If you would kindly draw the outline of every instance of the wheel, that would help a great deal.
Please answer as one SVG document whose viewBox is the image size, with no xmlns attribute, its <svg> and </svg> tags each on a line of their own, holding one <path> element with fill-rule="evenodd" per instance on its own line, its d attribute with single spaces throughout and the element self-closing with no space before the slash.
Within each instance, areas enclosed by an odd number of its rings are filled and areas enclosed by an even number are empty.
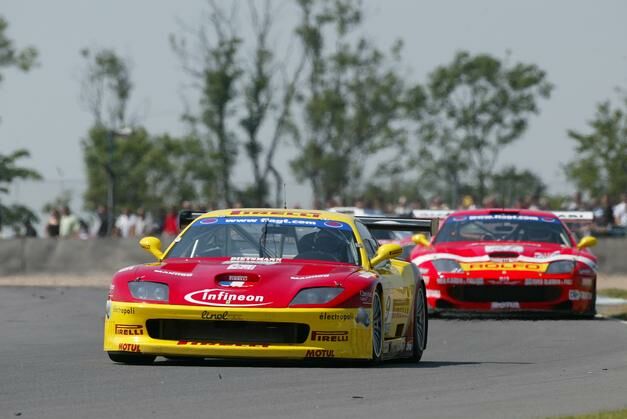
<svg viewBox="0 0 627 419">
<path fill-rule="evenodd" d="M 114 352 L 108 352 L 108 355 L 111 360 L 117 363 L 120 363 L 136 365 L 144 365 L 151 364 L 155 360 L 156 356 L 146 355 L 140 355 L 124 353 Z"/>
<path fill-rule="evenodd" d="M 427 343 L 428 325 L 428 318 L 424 285 L 420 283 L 416 291 L 415 308 L 413 319 L 413 338 L 412 355 L 411 357 L 412 361 L 419 362 L 421 359 L 422 355 Z"/>
<path fill-rule="evenodd" d="M 381 300 L 381 296 L 379 290 L 373 294 L 372 309 L 372 363 L 376 364 L 381 361 L 383 349 L 383 321 Z"/>
</svg>

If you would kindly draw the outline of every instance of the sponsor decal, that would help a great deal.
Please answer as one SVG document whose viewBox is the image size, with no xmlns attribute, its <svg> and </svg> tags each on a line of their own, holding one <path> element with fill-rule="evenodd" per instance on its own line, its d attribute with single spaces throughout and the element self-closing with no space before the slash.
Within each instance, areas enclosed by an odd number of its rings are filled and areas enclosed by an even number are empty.
<svg viewBox="0 0 627 419">
<path fill-rule="evenodd" d="M 592 294 L 591 292 L 575 290 L 569 290 L 569 300 L 573 301 L 584 300 L 591 300 L 592 298 Z"/>
<path fill-rule="evenodd" d="M 305 358 L 333 358 L 335 357 L 334 350 L 325 349 L 321 349 L 319 350 L 307 350 L 306 355 L 305 353 Z"/>
<path fill-rule="evenodd" d="M 276 264 L 282 262 L 282 258 L 257 257 L 231 257 L 228 262 L 242 263 L 269 264 Z"/>
<path fill-rule="evenodd" d="M 328 274 L 315 274 L 313 275 L 297 275 L 289 277 L 293 280 L 301 280 L 316 279 L 327 278 L 331 276 Z"/>
<path fill-rule="evenodd" d="M 305 211 L 274 210 L 273 210 L 232 210 L 229 215 L 273 215 L 293 217 L 318 218 L 320 218 L 321 214 L 313 212 Z"/>
<path fill-rule="evenodd" d="M 185 295 L 184 299 L 189 302 L 202 305 L 215 306 L 228 306 L 251 307 L 262 306 L 272 304 L 272 302 L 266 302 L 264 296 L 250 294 L 246 294 L 230 292 L 219 289 L 205 289 L 192 292 Z"/>
<path fill-rule="evenodd" d="M 476 285 L 483 285 L 484 283 L 484 278 L 467 278 L 466 280 L 467 284 Z"/>
<path fill-rule="evenodd" d="M 139 344 L 121 343 L 118 346 L 118 350 L 122 351 L 131 352 L 141 352 Z"/>
<path fill-rule="evenodd" d="M 518 302 L 492 302 L 491 304 L 491 308 L 494 309 L 516 309 L 520 308 L 520 303 Z"/>
<path fill-rule="evenodd" d="M 439 276 L 436 281 L 439 284 L 462 284 L 466 283 L 465 278 L 450 278 Z"/>
<path fill-rule="evenodd" d="M 347 342 L 349 339 L 348 334 L 349 336 L 349 331 L 311 331 L 311 341 L 332 342 Z"/>
<path fill-rule="evenodd" d="M 591 278 L 582 278 L 581 281 L 582 286 L 588 288 L 592 287 L 593 283 L 593 279 Z"/>
<path fill-rule="evenodd" d="M 116 313 L 124 315 L 134 315 L 135 313 L 135 308 L 133 307 L 122 307 L 117 306 L 113 307 L 113 313 Z"/>
<path fill-rule="evenodd" d="M 389 294 L 386 298 L 385 304 L 384 319 L 385 324 L 386 322 L 386 327 L 389 327 L 392 317 L 393 302 L 390 295 Z"/>
<path fill-rule="evenodd" d="M 325 226 L 333 228 L 340 228 L 345 224 L 337 221 L 325 221 L 324 224 Z"/>
<path fill-rule="evenodd" d="M 218 219 L 216 218 L 205 218 L 198 221 L 198 224 L 207 225 L 214 224 L 218 222 Z"/>
<path fill-rule="evenodd" d="M 191 341 L 181 340 L 176 343 L 182 346 L 186 345 L 195 346 L 216 346 L 239 347 L 257 347 L 266 348 L 270 346 L 267 344 L 259 344 L 237 343 L 227 343 L 215 342 L 195 341 Z"/>
<path fill-rule="evenodd" d="M 486 253 L 500 252 L 509 252 L 522 253 L 524 250 L 523 246 L 515 245 L 489 245 L 484 247 L 484 249 Z"/>
<path fill-rule="evenodd" d="M 511 262 L 477 262 L 473 263 L 459 263 L 463 271 L 480 271 L 491 270 L 514 271 L 524 271 L 545 272 L 549 264 L 546 263 Z"/>
<path fill-rule="evenodd" d="M 441 298 L 441 294 L 440 290 L 428 290 L 430 289 L 426 290 L 426 297 L 429 298 L 437 298 L 435 299 Z"/>
<path fill-rule="evenodd" d="M 410 305 L 409 300 L 405 299 L 397 299 L 393 300 L 393 318 L 402 318 L 406 317 L 409 313 L 410 309 Z"/>
<path fill-rule="evenodd" d="M 419 268 L 419 272 L 423 275 L 425 275 L 429 274 L 430 270 L 427 268 L 421 268 L 423 267 Z"/>
<path fill-rule="evenodd" d="M 244 264 L 231 264 L 225 269 L 230 270 L 254 270 L 257 266 L 258 265 Z"/>
<path fill-rule="evenodd" d="M 535 216 L 520 215 L 514 214 L 485 214 L 483 215 L 472 215 L 468 216 L 468 220 L 518 220 L 535 221 L 539 221 L 539 217 Z"/>
<path fill-rule="evenodd" d="M 535 252 L 533 257 L 537 259 L 546 259 L 550 258 L 554 256 L 559 256 L 560 254 L 559 250 L 554 252 Z"/>
<path fill-rule="evenodd" d="M 185 277 L 191 277 L 192 275 L 192 273 L 179 272 L 175 271 L 163 270 L 157 269 L 153 271 L 156 273 L 158 273 L 165 274 L 174 276 Z"/>
<path fill-rule="evenodd" d="M 570 279 L 550 279 L 532 278 L 528 278 L 524 280 L 524 286 L 540 286 L 545 285 L 543 286 L 558 285 L 572 285 L 573 281 Z"/>
<path fill-rule="evenodd" d="M 144 334 L 143 326 L 141 325 L 115 324 L 115 334 L 117 335 L 138 336 Z"/>
<path fill-rule="evenodd" d="M 201 314 L 201 319 L 206 320 L 237 320 L 242 318 L 241 315 L 237 314 L 230 313 L 227 311 L 221 312 L 223 313 L 218 313 L 207 311 L 203 311 Z"/>
<path fill-rule="evenodd" d="M 250 287 L 255 285 L 253 284 L 259 280 L 258 276 L 238 275 L 233 275 L 223 274 L 218 276 L 220 286 L 227 287 L 245 288 Z"/>
<path fill-rule="evenodd" d="M 332 313 L 322 312 L 324 313 L 320 313 L 319 318 L 321 320 L 342 321 L 353 320 L 355 316 L 351 313 Z"/>
<path fill-rule="evenodd" d="M 359 292 L 360 300 L 362 303 L 366 303 L 371 302 L 372 298 L 372 291 L 368 291 L 360 290 Z"/>
</svg>

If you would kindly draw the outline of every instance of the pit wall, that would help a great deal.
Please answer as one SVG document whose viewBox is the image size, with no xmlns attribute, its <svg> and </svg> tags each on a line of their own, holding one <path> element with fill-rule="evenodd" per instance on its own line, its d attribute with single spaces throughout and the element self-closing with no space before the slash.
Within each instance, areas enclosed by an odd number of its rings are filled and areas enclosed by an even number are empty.
<svg viewBox="0 0 627 419">
<path fill-rule="evenodd" d="M 19 275 L 58 275 L 69 274 L 76 275 L 111 274 L 123 267 L 131 265 L 156 261 L 151 255 L 140 248 L 136 239 L 59 240 L 51 239 L 31 239 L 30 238 L 0 240 L 0 276 Z M 627 274 L 627 238 L 605 238 L 599 240 L 598 245 L 592 249 L 599 262 L 599 271 L 604 274 Z"/>
</svg>

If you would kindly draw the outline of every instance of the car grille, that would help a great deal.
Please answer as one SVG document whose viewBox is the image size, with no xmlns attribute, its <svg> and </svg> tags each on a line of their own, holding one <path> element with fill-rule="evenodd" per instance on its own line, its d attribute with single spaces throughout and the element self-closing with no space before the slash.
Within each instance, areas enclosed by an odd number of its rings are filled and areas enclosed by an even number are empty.
<svg viewBox="0 0 627 419">
<path fill-rule="evenodd" d="M 475 286 L 457 285 L 452 286 L 447 289 L 448 294 L 453 298 L 460 301 L 475 302 L 508 302 L 512 301 L 525 302 L 544 302 L 556 300 L 561 296 L 561 288 L 554 286 L 544 286 L 540 287 L 528 286 L 515 286 L 511 285 L 499 286 L 501 285 Z"/>
<path fill-rule="evenodd" d="M 163 319 L 151 319 L 146 322 L 148 335 L 153 339 L 174 340 L 204 341 L 209 342 L 259 344 L 296 344 L 305 342 L 309 334 L 309 326 L 305 324 L 293 323 L 260 322 L 244 321 L 218 321 Z"/>
</svg>

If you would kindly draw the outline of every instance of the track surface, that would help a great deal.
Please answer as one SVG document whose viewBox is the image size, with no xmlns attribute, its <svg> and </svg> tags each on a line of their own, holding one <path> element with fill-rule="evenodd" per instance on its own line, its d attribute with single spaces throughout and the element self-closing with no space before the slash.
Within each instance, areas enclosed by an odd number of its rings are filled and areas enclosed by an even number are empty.
<svg viewBox="0 0 627 419">
<path fill-rule="evenodd" d="M 429 347 L 421 364 L 387 363 L 377 368 L 355 365 L 338 365 L 267 363 L 236 361 L 205 361 L 188 364 L 159 361 L 153 366 L 124 366 L 111 363 L 101 349 L 105 290 L 82 288 L 25 288 L 1 287 L 0 292 L 0 418 L 357 418 L 478 418 L 541 417 L 623 407 L 627 406 L 627 324 L 611 320 L 435 320 L 430 323 Z"/>
</svg>

